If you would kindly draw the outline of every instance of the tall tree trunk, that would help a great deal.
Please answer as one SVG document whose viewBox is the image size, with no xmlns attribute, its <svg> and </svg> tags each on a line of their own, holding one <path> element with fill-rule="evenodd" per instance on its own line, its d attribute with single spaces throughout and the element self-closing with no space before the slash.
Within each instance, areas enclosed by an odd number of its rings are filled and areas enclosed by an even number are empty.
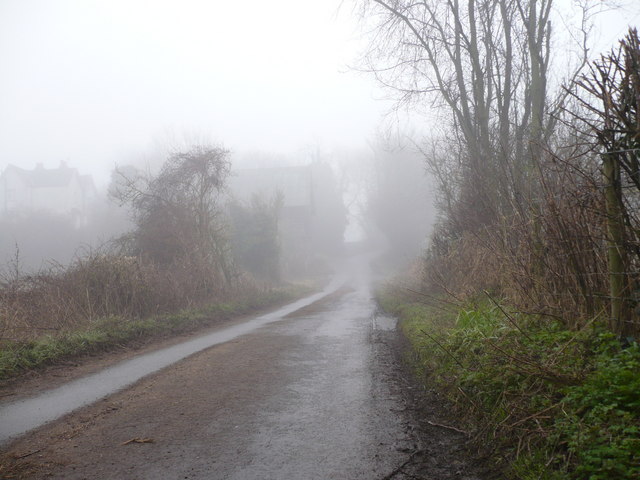
<svg viewBox="0 0 640 480">
<path fill-rule="evenodd" d="M 607 216 L 607 231 L 610 295 L 610 325 L 612 329 L 622 335 L 626 335 L 628 330 L 626 321 L 624 297 L 626 293 L 626 274 L 624 248 L 624 225 L 622 195 L 620 177 L 620 166 L 615 153 L 611 152 L 603 155 L 603 173 L 605 184 L 605 196 Z"/>
</svg>

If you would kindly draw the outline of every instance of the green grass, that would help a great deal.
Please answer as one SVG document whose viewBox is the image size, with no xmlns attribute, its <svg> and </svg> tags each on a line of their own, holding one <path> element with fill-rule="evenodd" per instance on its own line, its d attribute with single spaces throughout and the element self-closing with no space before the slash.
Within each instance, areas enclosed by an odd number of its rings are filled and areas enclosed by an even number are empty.
<svg viewBox="0 0 640 480">
<path fill-rule="evenodd" d="M 120 346 L 129 345 L 157 338 L 193 331 L 220 321 L 298 298 L 310 292 L 309 287 L 289 287 L 291 288 L 273 290 L 262 294 L 240 297 L 234 301 L 213 303 L 200 309 L 184 310 L 172 314 L 162 315 L 144 319 L 129 319 L 115 316 L 98 320 L 83 328 L 54 336 L 46 335 L 32 341 L 24 342 L 4 342 L 0 347 L 0 381 L 18 376 L 27 371 L 41 368 L 85 355 L 112 350 Z"/>
<path fill-rule="evenodd" d="M 428 382 L 447 394 L 463 427 L 474 432 L 476 442 L 494 449 L 492 454 L 507 478 L 530 479 L 581 479 L 604 480 L 640 478 L 640 348 L 637 343 L 622 346 L 616 337 L 596 322 L 581 332 L 569 331 L 557 322 L 506 312 L 487 300 L 459 308 L 442 308 L 418 303 L 388 289 L 378 294 L 379 303 L 384 309 L 400 318 L 402 330 L 412 345 L 412 361 L 418 373 Z"/>
</svg>

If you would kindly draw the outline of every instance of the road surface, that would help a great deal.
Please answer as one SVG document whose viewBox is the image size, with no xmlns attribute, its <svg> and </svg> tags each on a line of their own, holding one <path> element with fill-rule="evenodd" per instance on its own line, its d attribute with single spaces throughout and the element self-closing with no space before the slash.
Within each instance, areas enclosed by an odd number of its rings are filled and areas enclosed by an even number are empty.
<svg viewBox="0 0 640 480">
<path fill-rule="evenodd" d="M 395 350 L 397 336 L 393 320 L 377 313 L 371 295 L 366 261 L 353 258 L 345 286 L 313 304 L 192 355 L 138 381 L 133 385 L 31 432 L 4 447 L 0 477 L 74 479 L 227 479 L 232 480 L 305 479 L 478 479 L 461 452 L 462 436 L 438 426 L 425 431 L 407 400 Z"/>
</svg>

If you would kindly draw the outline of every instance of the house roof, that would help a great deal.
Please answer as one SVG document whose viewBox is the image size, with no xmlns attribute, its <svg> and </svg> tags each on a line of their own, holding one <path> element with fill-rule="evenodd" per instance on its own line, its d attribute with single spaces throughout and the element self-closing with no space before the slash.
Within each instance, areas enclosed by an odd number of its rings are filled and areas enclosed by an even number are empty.
<svg viewBox="0 0 640 480">
<path fill-rule="evenodd" d="M 74 176 L 78 176 L 77 169 L 64 166 L 54 169 L 45 169 L 40 165 L 32 170 L 27 170 L 13 165 L 9 165 L 3 174 L 13 173 L 18 175 L 27 185 L 33 188 L 60 187 L 64 187 L 68 185 Z"/>
<path fill-rule="evenodd" d="M 63 163 L 58 168 L 50 169 L 45 169 L 40 163 L 34 170 L 28 170 L 9 164 L 1 176 L 13 173 L 19 176 L 25 184 L 32 188 L 67 187 L 74 177 L 78 178 L 82 187 L 93 185 L 93 181 L 89 175 L 80 176 L 76 168 L 69 167 Z M 88 179 L 83 179 L 83 177 L 88 177 Z"/>
</svg>

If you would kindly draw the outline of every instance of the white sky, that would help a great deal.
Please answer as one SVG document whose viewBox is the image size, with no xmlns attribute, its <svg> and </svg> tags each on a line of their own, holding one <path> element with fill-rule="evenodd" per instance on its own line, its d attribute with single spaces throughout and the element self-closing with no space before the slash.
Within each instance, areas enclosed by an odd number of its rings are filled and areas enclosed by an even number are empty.
<svg viewBox="0 0 640 480">
<path fill-rule="evenodd" d="M 205 135 L 235 151 L 291 152 L 316 143 L 326 147 L 359 145 L 372 135 L 388 105 L 375 100 L 373 79 L 347 71 L 357 51 L 356 27 L 347 8 L 338 12 L 339 1 L 263 0 L 224 1 L 220 0 L 0 0 L 0 169 L 11 163 L 31 168 L 38 162 L 57 167 L 60 160 L 103 177 L 115 164 L 142 150 L 165 133 Z"/>
<path fill-rule="evenodd" d="M 124 162 L 149 148 L 153 141 L 166 134 L 202 134 L 239 153 L 254 150 L 289 153 L 317 144 L 327 150 L 360 146 L 373 136 L 390 104 L 381 100 L 372 78 L 346 71 L 360 49 L 357 24 L 350 12 L 350 1 L 338 12 L 339 0 L 7 0 L 0 0 L 0 170 L 10 163 L 32 169 L 38 161 L 52 168 L 64 160 L 84 173 L 93 173 L 98 183 L 103 185 L 115 163 Z M 607 46 L 625 31 L 625 21 L 639 23 L 640 0 L 630 0 L 632 7 L 616 14 L 600 35 Z"/>
</svg>

